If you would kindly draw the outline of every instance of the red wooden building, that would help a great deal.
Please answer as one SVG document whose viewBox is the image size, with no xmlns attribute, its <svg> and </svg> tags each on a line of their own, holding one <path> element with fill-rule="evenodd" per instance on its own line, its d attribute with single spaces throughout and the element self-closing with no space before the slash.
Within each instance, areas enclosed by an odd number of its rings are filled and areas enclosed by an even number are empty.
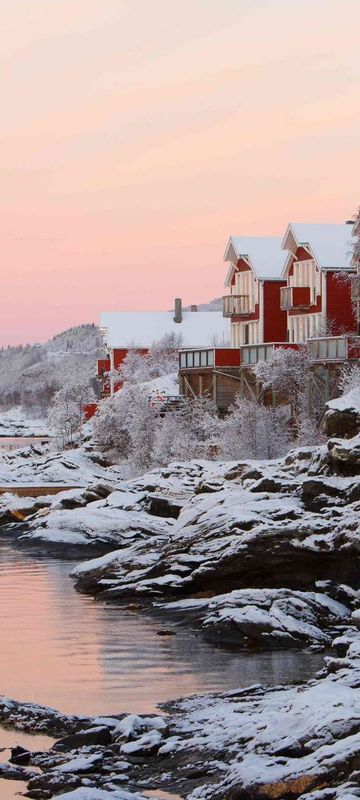
<svg viewBox="0 0 360 800">
<path fill-rule="evenodd" d="M 129 351 L 134 350 L 144 354 L 148 352 L 154 342 L 158 341 L 166 334 L 173 334 L 181 340 L 181 346 L 198 348 L 211 347 L 216 343 L 220 346 L 229 344 L 230 332 L 229 321 L 222 315 L 221 311 L 197 311 L 197 306 L 191 306 L 191 310 L 183 310 L 181 300 L 176 298 L 174 311 L 105 312 L 100 315 L 100 327 L 107 352 L 107 357 L 98 361 L 98 376 L 103 378 L 103 395 L 110 394 L 120 388 L 121 384 L 114 375 L 121 365 Z"/>
<path fill-rule="evenodd" d="M 351 296 L 351 275 L 354 271 L 352 260 L 351 245 L 352 227 L 348 224 L 307 224 L 289 223 L 283 241 L 282 246 L 287 255 L 282 275 L 286 282 L 286 287 L 281 288 L 280 297 L 281 308 L 287 313 L 287 337 L 290 342 L 304 343 L 308 340 L 321 335 L 336 335 L 357 331 L 356 317 Z"/>
<path fill-rule="evenodd" d="M 286 340 L 287 321 L 286 312 L 280 307 L 280 289 L 286 286 L 286 280 L 282 275 L 286 259 L 286 255 L 281 246 L 282 242 L 281 237 L 262 237 L 230 236 L 223 259 L 229 264 L 225 285 L 231 292 L 223 298 L 223 314 L 231 319 L 231 345 L 238 348 L 243 345 Z"/>
</svg>

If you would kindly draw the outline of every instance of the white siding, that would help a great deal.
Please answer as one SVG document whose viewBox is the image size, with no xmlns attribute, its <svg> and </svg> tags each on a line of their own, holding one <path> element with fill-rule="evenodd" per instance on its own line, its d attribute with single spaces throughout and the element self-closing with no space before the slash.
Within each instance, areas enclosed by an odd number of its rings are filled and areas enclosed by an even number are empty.
<svg viewBox="0 0 360 800">
<path fill-rule="evenodd" d="M 250 312 L 255 311 L 255 304 L 258 303 L 258 282 L 251 270 L 247 270 L 242 272 L 237 272 L 235 275 L 235 283 L 232 287 L 232 294 L 248 296 L 249 298 L 249 306 Z"/>
<path fill-rule="evenodd" d="M 289 342 L 304 343 L 310 338 L 320 334 L 321 328 L 322 314 L 303 314 L 305 315 L 289 316 Z"/>
<path fill-rule="evenodd" d="M 313 259 L 310 259 L 305 261 L 295 261 L 293 264 L 293 274 L 289 276 L 288 285 L 298 287 L 310 287 L 310 296 L 312 304 L 316 302 L 316 296 L 321 293 L 321 275 Z"/>
<path fill-rule="evenodd" d="M 259 324 L 257 320 L 256 322 L 240 323 L 236 322 L 231 324 L 231 347 L 239 347 L 246 344 L 259 344 Z"/>
</svg>

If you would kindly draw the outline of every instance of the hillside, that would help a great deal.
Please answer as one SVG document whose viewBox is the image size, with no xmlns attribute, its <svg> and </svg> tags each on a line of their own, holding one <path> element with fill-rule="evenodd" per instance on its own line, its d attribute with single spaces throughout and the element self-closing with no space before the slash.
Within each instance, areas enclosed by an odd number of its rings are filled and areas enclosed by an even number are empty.
<svg viewBox="0 0 360 800">
<path fill-rule="evenodd" d="M 41 414 L 45 413 L 53 393 L 66 382 L 80 381 L 85 384 L 95 382 L 96 359 L 101 354 L 102 342 L 98 328 L 92 324 L 85 324 L 67 330 L 57 335 L 44 344 L 39 344 L 4 348 L 0 349 L 0 407 L 7 408 L 21 405 L 25 411 Z"/>
</svg>

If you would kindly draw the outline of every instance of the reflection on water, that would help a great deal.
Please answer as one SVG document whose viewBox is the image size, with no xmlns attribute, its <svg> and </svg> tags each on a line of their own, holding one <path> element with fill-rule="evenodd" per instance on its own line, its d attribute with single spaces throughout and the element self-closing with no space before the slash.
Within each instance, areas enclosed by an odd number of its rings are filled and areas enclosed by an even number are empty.
<svg viewBox="0 0 360 800">
<path fill-rule="evenodd" d="M 69 576 L 71 564 L 52 558 L 40 559 L 13 549 L 3 542 L 0 547 L 1 654 L 0 665 L 0 693 L 18 699 L 38 702 L 70 713 L 86 713 L 153 712 L 160 701 L 184 695 L 207 691 L 226 690 L 259 682 L 269 684 L 305 680 L 322 666 L 322 655 L 305 653 L 268 653 L 252 655 L 234 653 L 212 647 L 188 629 L 177 628 L 177 636 L 161 637 L 156 633 L 164 627 L 161 621 L 98 602 L 77 593 Z"/>
</svg>

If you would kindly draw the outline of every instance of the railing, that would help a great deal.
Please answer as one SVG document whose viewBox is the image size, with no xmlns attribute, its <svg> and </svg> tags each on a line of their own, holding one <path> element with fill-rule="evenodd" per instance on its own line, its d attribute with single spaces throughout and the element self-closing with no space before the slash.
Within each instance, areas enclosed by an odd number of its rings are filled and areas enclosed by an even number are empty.
<svg viewBox="0 0 360 800">
<path fill-rule="evenodd" d="M 246 345 L 241 347 L 241 364 L 244 366 L 248 365 L 251 366 L 261 361 L 270 362 L 272 361 L 274 351 L 281 348 L 294 350 L 299 349 L 299 345 L 294 343 L 280 342 L 274 342 L 270 343 L 253 345 Z"/>
<path fill-rule="evenodd" d="M 326 337 L 316 338 L 308 341 L 307 343 L 310 356 L 312 360 L 327 361 L 333 361 L 356 360 L 360 358 L 360 336 L 350 336 L 344 335 L 342 336 Z"/>
<path fill-rule="evenodd" d="M 214 349 L 200 349 L 196 350 L 180 351 L 179 356 L 179 369 L 189 369 L 203 367 L 214 367 Z"/>
<path fill-rule="evenodd" d="M 351 297 L 353 302 L 360 302 L 360 274 L 356 275 L 353 275 L 351 279 Z"/>
<path fill-rule="evenodd" d="M 280 306 L 282 310 L 285 310 L 302 307 L 306 307 L 310 305 L 310 287 L 297 287 L 289 286 L 280 288 Z"/>
<path fill-rule="evenodd" d="M 250 299 L 248 295 L 227 295 L 223 297 L 223 317 L 239 316 L 246 315 L 250 313 Z"/>
</svg>

